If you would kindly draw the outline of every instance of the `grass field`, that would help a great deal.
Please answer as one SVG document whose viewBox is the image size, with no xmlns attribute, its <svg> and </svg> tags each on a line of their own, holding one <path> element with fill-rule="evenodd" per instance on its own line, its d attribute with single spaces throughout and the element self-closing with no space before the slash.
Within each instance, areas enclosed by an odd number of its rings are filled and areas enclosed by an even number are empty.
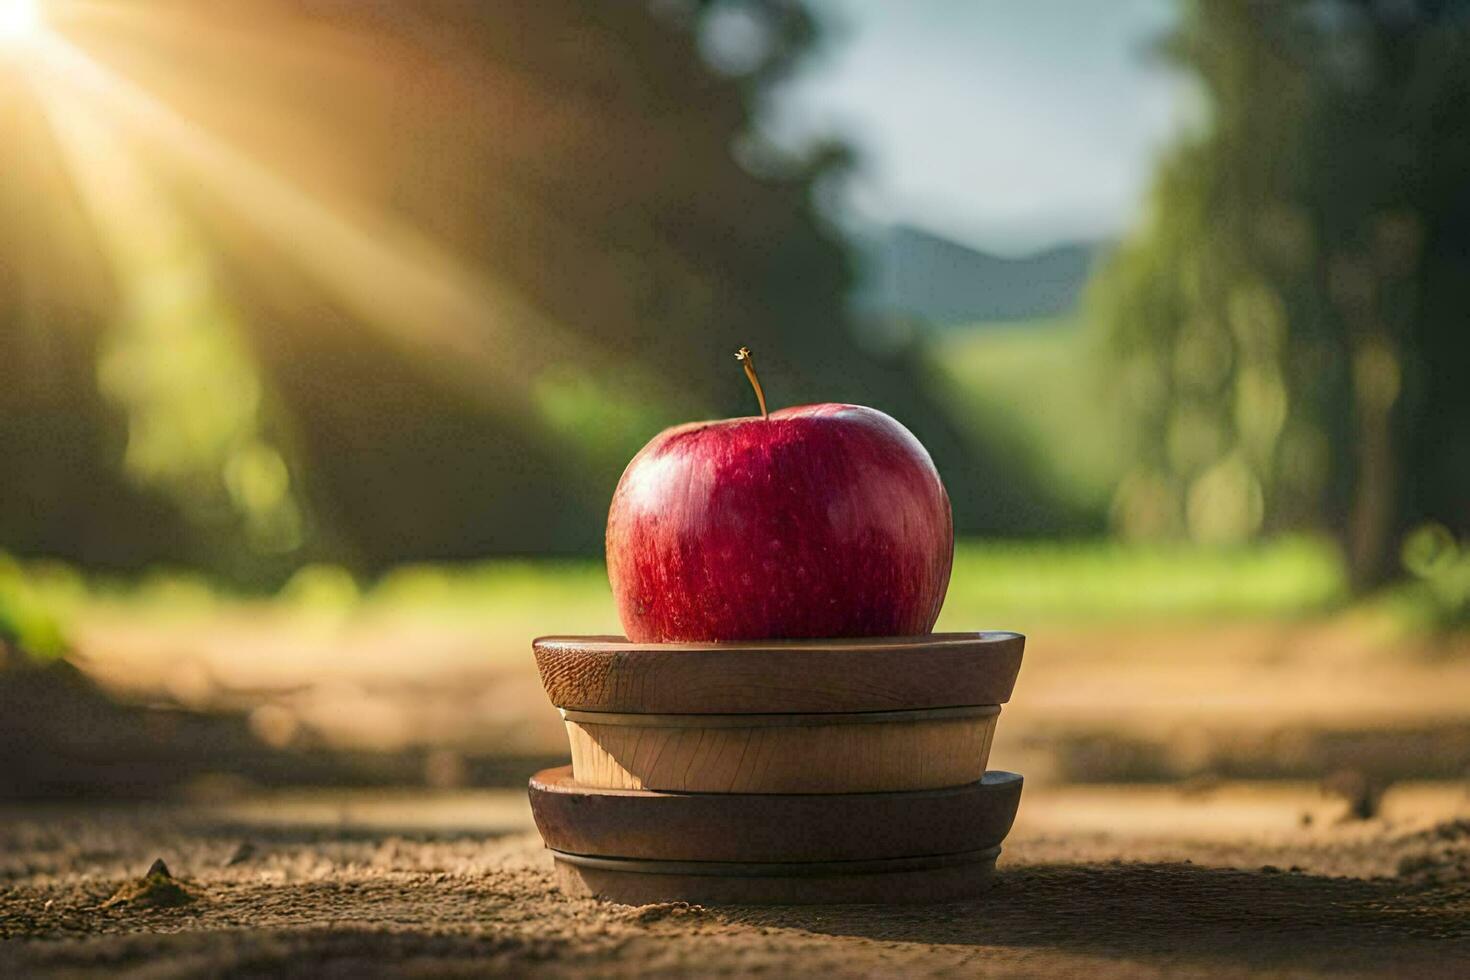
<svg viewBox="0 0 1470 980">
<path fill-rule="evenodd" d="M 1129 545 L 1112 542 L 1031 542 L 966 540 L 959 542 L 941 628 L 967 628 L 1013 620 L 1075 622 L 1130 620 L 1289 617 L 1321 611 L 1345 602 L 1345 580 L 1335 549 L 1323 540 L 1299 536 L 1233 548 L 1207 549 L 1183 545 Z M 143 620 L 189 619 L 231 607 L 269 605 L 284 613 L 336 614 L 413 613 L 436 619 L 499 620 L 511 631 L 553 618 L 571 632 L 617 631 L 609 587 L 600 561 L 497 560 L 465 565 L 407 565 L 367 583 L 334 566 L 307 566 L 273 596 L 240 595 L 217 589 L 201 577 L 161 571 L 132 580 L 86 577 L 58 564 L 5 562 L 0 568 L 0 621 L 42 653 L 61 646 L 66 621 L 86 613 L 126 611 Z"/>
</svg>

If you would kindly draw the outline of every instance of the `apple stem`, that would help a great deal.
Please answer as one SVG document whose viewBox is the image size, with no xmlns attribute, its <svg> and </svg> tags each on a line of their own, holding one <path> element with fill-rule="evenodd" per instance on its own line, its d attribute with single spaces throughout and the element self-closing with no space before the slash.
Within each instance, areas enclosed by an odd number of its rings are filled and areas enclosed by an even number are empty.
<svg viewBox="0 0 1470 980">
<path fill-rule="evenodd" d="M 746 347 L 741 347 L 735 354 L 736 359 L 741 361 L 746 375 L 756 395 L 759 405 L 762 419 L 768 419 L 768 414 L 765 396 L 754 366 L 751 351 Z"/>
</svg>

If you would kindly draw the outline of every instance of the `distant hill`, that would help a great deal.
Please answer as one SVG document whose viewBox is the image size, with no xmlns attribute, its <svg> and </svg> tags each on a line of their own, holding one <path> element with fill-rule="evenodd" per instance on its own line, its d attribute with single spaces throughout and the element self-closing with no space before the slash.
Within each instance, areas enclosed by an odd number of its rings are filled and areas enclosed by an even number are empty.
<svg viewBox="0 0 1470 980">
<path fill-rule="evenodd" d="M 1022 258 L 1005 258 L 979 251 L 914 227 L 898 226 L 868 243 L 863 250 L 866 276 L 856 298 L 860 309 L 870 315 L 915 317 L 942 326 L 998 320 L 1023 320 L 1064 314 L 1076 308 L 1095 261 L 1111 243 L 1078 243 L 1064 245 Z"/>
</svg>

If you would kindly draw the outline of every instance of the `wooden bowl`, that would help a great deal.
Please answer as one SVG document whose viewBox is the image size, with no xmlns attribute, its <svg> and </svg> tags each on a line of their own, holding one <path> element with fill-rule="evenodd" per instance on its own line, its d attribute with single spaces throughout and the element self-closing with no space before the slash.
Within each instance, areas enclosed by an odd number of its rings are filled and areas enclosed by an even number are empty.
<svg viewBox="0 0 1470 980">
<path fill-rule="evenodd" d="M 771 864 L 663 861 L 612 859 L 553 852 L 558 887 L 566 894 L 632 905 L 673 902 L 721 905 L 900 904 L 948 902 L 978 896 L 990 887 L 1000 847 L 961 854 L 887 860 Z"/>
<path fill-rule="evenodd" d="M 712 793 L 853 793 L 936 789 L 978 782 L 983 777 L 1000 705 L 1009 699 L 1020 664 L 1025 638 L 1012 632 L 933 634 L 919 637 L 719 644 L 638 644 L 611 637 L 537 639 L 534 646 L 543 685 L 566 720 L 576 781 L 586 787 Z"/>
<path fill-rule="evenodd" d="M 688 794 L 587 788 L 572 778 L 569 766 L 543 771 L 530 781 L 530 801 L 537 825 L 554 859 L 558 886 L 567 893 L 629 904 L 676 901 L 710 904 L 772 904 L 934 902 L 974 896 L 988 887 L 998 852 L 1016 814 L 1023 780 L 1015 774 L 991 772 L 981 782 L 945 790 L 858 794 Z"/>
<path fill-rule="evenodd" d="M 580 785 L 567 766 L 542 771 L 530 780 L 529 804 L 546 847 L 562 853 L 626 859 L 685 862 L 757 863 L 867 861 L 961 854 L 1000 846 L 1012 826 L 1024 781 L 1014 773 L 988 772 L 980 782 L 947 789 L 896 793 L 817 794 L 712 794 L 600 789 Z"/>
</svg>

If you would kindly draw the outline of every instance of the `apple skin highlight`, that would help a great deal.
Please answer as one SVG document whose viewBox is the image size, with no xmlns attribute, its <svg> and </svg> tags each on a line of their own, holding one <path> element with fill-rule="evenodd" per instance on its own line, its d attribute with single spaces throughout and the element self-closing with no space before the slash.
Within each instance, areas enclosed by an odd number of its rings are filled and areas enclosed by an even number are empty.
<svg viewBox="0 0 1470 980">
<path fill-rule="evenodd" d="M 906 428 L 884 413 L 861 406 L 828 403 L 782 409 L 768 416 L 681 425 L 661 432 L 630 462 L 614 494 L 607 527 L 607 565 L 613 593 L 627 637 L 634 642 L 704 642 L 913 635 L 930 633 L 942 606 L 953 561 L 953 527 L 949 497 L 926 449 Z"/>
</svg>

